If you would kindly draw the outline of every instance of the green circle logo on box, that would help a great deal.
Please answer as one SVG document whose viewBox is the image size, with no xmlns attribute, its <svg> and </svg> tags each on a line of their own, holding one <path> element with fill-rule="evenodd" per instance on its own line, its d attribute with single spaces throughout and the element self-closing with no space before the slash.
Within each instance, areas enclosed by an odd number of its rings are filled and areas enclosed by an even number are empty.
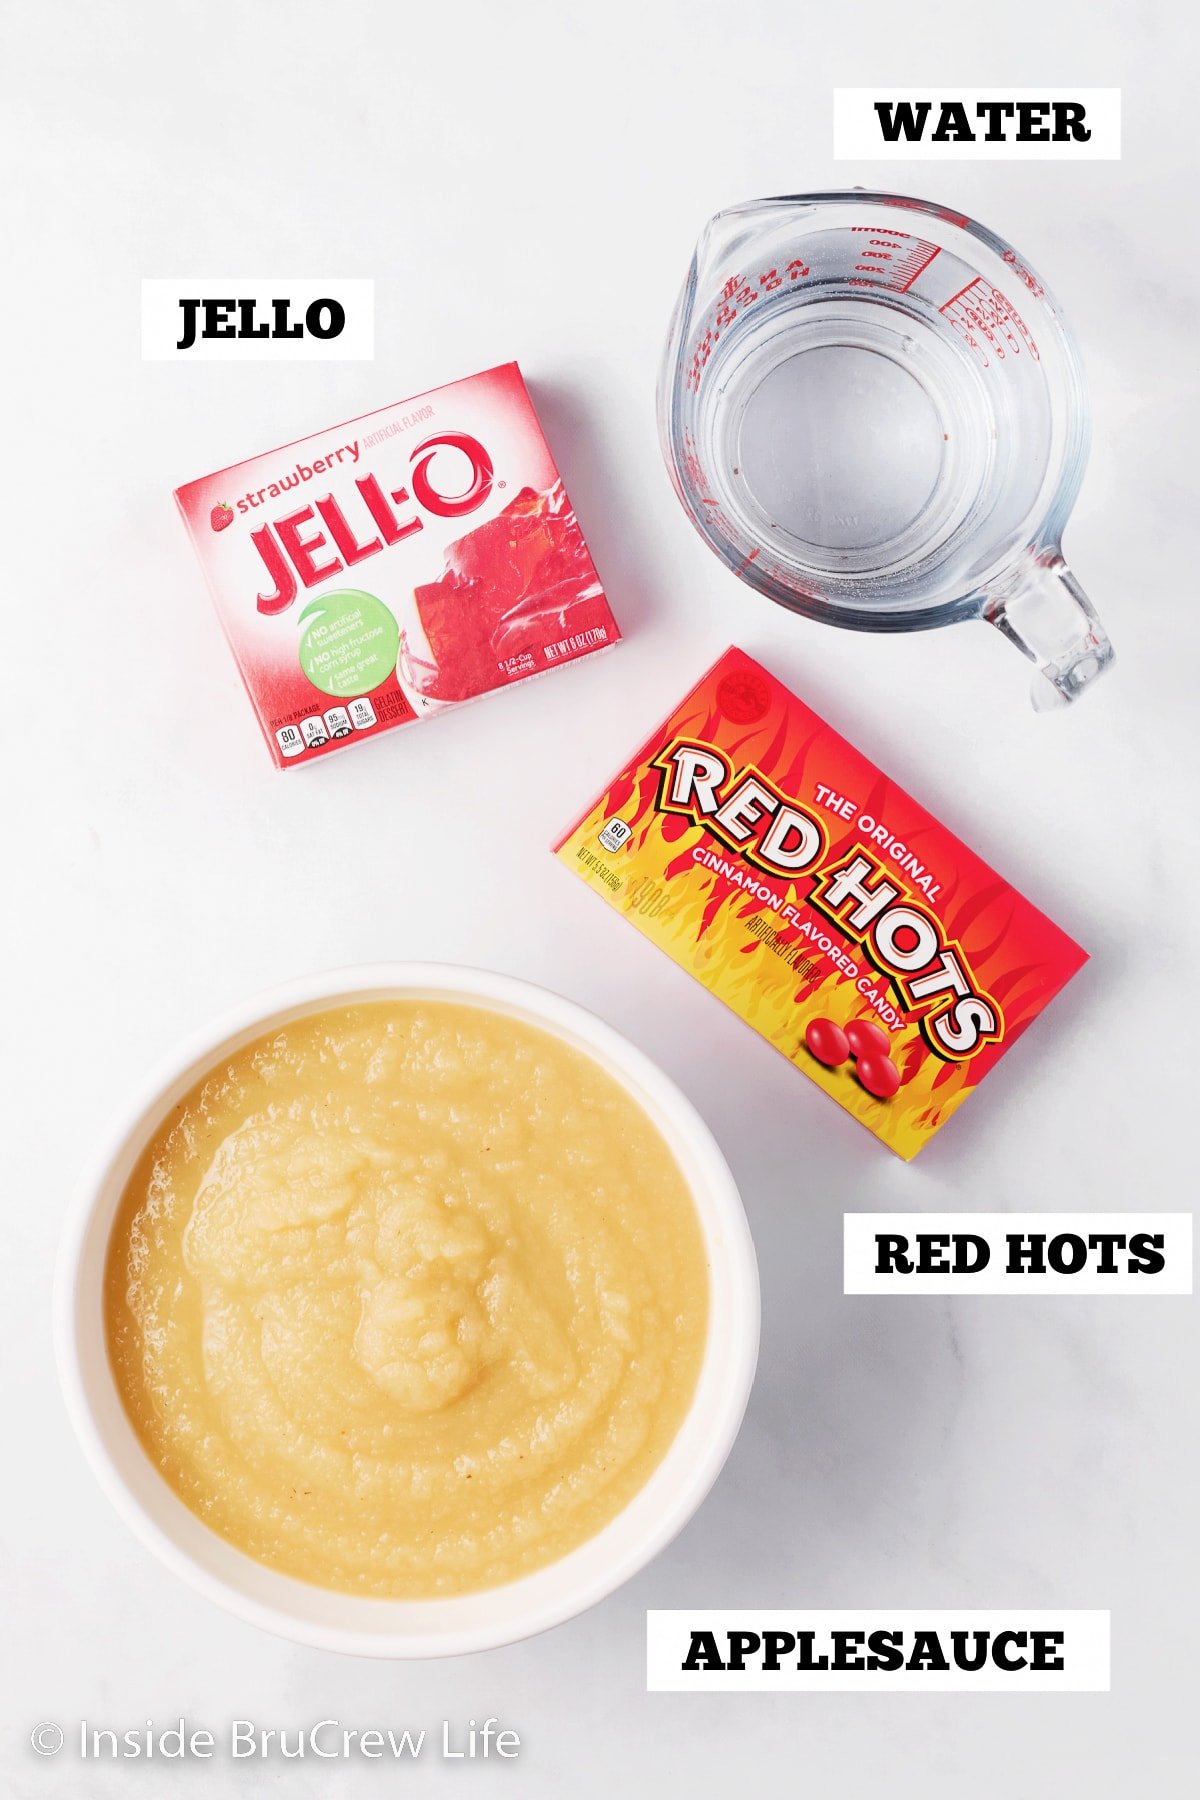
<svg viewBox="0 0 1200 1800">
<path fill-rule="evenodd" d="M 399 649 L 399 629 L 396 619 L 378 598 L 364 591 L 344 589 L 324 593 L 310 602 L 298 616 L 302 631 L 299 649 L 300 665 L 309 682 L 324 694 L 337 697 L 359 696 L 376 688 L 395 670 Z"/>
</svg>

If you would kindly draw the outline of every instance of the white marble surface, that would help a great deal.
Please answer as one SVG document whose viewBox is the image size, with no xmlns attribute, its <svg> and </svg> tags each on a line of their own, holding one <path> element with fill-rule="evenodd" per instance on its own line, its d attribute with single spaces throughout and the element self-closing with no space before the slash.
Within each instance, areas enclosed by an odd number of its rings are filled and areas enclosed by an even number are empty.
<svg viewBox="0 0 1200 1800">
<path fill-rule="evenodd" d="M 4 1229 L 5 1573 L 0 1787 L 17 1798 L 494 1791 L 534 1796 L 782 1791 L 816 1795 L 1118 1800 L 1191 1791 L 1195 1676 L 1196 1315 L 1190 1301 L 865 1301 L 840 1297 L 840 1214 L 848 1207 L 1169 1206 L 1188 1202 L 1197 1104 L 1195 724 L 1195 250 L 1180 230 L 1194 154 L 1188 8 L 1012 0 L 1001 12 L 665 1 L 491 5 L 14 3 L 6 8 L 4 492 L 5 1024 Z M 742 1438 L 711 1500 L 673 1548 L 613 1600 L 543 1640 L 453 1664 L 389 1668 L 293 1649 L 235 1623 L 172 1582 L 125 1533 L 94 1486 L 67 1431 L 52 1366 L 47 1295 L 60 1218 L 88 1150 L 149 1060 L 223 1004 L 296 971 L 341 961 L 418 956 L 471 960 L 542 980 L 599 1009 L 661 1061 L 709 1118 L 742 1184 L 763 1263 L 765 1322 L 761 1371 Z M 791 620 L 741 589 L 701 547 L 667 490 L 651 401 L 660 338 L 697 229 L 718 205 L 765 192 L 887 180 L 888 170 L 830 163 L 830 92 L 835 82 L 1027 82 L 1041 77 L 1124 87 L 1126 154 L 1120 165 L 906 165 L 902 182 L 992 222 L 1044 270 L 1074 317 L 1095 388 L 1096 448 L 1067 546 L 1118 644 L 1119 668 L 1073 715 L 1035 718 L 1018 657 L 980 626 L 920 639 L 856 638 Z M 691 676 L 732 637 L 759 653 L 1092 949 L 1092 965 L 915 1166 L 898 1164 L 552 862 L 545 846 Z M 513 355 L 524 365 L 629 641 L 613 656 L 285 779 L 270 769 L 171 504 L 172 485 L 248 452 Z M 1113 1694 L 1070 1698 L 648 1698 L 642 1688 L 644 1609 L 700 1601 L 805 1606 L 1107 1606 L 1114 1616 Z M 145 274 L 274 271 L 374 276 L 380 301 L 376 365 L 182 369 L 138 360 L 138 279 Z M 42 1718 L 126 1725 L 183 1713 L 196 1722 L 416 1724 L 496 1713 L 526 1741 L 514 1765 L 238 1765 L 96 1767 L 34 1757 L 27 1733 Z"/>
</svg>

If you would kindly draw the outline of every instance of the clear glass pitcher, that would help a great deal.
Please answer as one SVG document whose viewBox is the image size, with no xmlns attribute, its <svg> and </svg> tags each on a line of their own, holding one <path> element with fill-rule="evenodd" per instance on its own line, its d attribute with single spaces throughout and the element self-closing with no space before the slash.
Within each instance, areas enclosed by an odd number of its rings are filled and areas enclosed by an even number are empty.
<svg viewBox="0 0 1200 1800">
<path fill-rule="evenodd" d="M 1033 700 L 1039 708 L 1075 698 L 1113 661 L 1113 650 L 1092 606 L 1062 559 L 1061 535 L 1081 481 L 1089 443 L 1088 403 L 1079 351 L 1056 302 L 1022 257 L 990 231 L 951 210 L 918 200 L 857 190 L 755 201 L 719 213 L 703 233 L 673 318 L 658 394 L 663 450 L 679 497 L 702 536 L 739 577 L 795 612 L 857 630 L 914 630 L 980 617 L 999 627 L 1038 667 Z"/>
</svg>

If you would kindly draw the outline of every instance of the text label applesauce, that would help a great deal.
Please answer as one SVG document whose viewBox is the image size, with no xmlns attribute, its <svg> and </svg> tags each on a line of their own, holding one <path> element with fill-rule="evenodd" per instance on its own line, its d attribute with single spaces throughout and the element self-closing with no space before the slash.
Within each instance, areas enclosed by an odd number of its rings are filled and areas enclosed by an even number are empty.
<svg viewBox="0 0 1200 1800">
<path fill-rule="evenodd" d="M 849 1692 L 1108 1692 L 1110 1685 L 1110 1614 L 1106 1611 L 1008 1609 L 932 1611 L 879 1608 L 852 1611 L 752 1610 L 701 1612 L 693 1610 L 652 1611 L 647 1614 L 647 1687 L 650 1692 L 844 1691 Z"/>
</svg>

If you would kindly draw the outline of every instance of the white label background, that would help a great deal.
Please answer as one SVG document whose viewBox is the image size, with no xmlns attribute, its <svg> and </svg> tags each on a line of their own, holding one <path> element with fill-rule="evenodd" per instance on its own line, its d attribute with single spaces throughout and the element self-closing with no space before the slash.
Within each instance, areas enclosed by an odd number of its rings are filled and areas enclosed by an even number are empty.
<svg viewBox="0 0 1200 1800">
<path fill-rule="evenodd" d="M 143 279 L 142 284 L 142 358 L 153 361 L 210 362 L 372 361 L 374 357 L 374 280 L 365 279 L 293 277 L 223 277 L 210 276 Z M 334 300 L 345 310 L 345 323 L 339 336 L 322 340 L 305 331 L 303 337 L 202 338 L 203 312 L 197 314 L 195 343 L 186 351 L 176 347 L 184 332 L 184 314 L 179 302 L 183 297 L 204 300 L 253 300 L 256 304 L 256 324 L 273 322 L 273 300 L 289 301 L 288 325 L 303 324 L 307 307 L 316 300 Z M 230 322 L 237 326 L 236 310 Z"/>
<path fill-rule="evenodd" d="M 676 1610 L 647 1612 L 647 1691 L 652 1692 L 1012 1692 L 1108 1692 L 1110 1685 L 1110 1613 L 1106 1610 L 1019 1610 L 921 1611 L 880 1609 L 851 1611 L 753 1610 Z M 834 1630 L 903 1632 L 909 1648 L 915 1630 L 936 1631 L 947 1654 L 951 1630 L 993 1632 L 1011 1630 L 1064 1632 L 1058 1651 L 1062 1669 L 1004 1671 L 989 1660 L 979 1671 L 799 1670 L 786 1664 L 770 1672 L 750 1666 L 743 1671 L 715 1670 L 684 1672 L 681 1666 L 689 1652 L 692 1630 L 714 1631 L 720 1648 L 728 1631 L 815 1631 L 817 1652 L 829 1654 L 828 1634 Z M 866 1657 L 865 1645 L 855 1653 Z"/>
<path fill-rule="evenodd" d="M 1074 161 L 1119 160 L 1121 155 L 1121 90 L 1117 88 L 1065 87 L 1029 88 L 835 88 L 833 96 L 834 160 L 1067 160 Z M 974 113 L 976 102 L 1023 102 L 1046 103 L 1055 101 L 1080 103 L 1087 109 L 1083 123 L 1092 132 L 1088 141 L 983 141 L 988 122 Z M 910 142 L 903 137 L 891 144 L 884 138 L 881 121 L 874 109 L 877 102 L 893 106 L 897 101 L 933 103 L 921 140 Z M 964 106 L 976 140 L 933 142 L 941 102 L 958 102 Z M 1017 131 L 1016 116 L 1002 120 L 1006 134 Z M 1055 128 L 1052 111 L 1041 122 L 1050 132 Z"/>
<path fill-rule="evenodd" d="M 844 1214 L 844 1293 L 848 1295 L 1094 1295 L 1157 1297 L 1193 1293 L 1191 1213 L 961 1213 L 871 1213 Z M 1162 1235 L 1165 1265 L 1160 1274 L 1127 1274 L 1123 1267 L 1128 1251 L 1115 1251 L 1119 1273 L 1103 1275 L 1094 1268 L 1100 1250 L 1089 1253 L 1089 1264 L 1074 1275 L 1058 1273 L 1047 1265 L 1045 1274 L 1006 1274 L 1009 1233 L 1036 1234 L 1048 1240 L 1065 1232 L 1083 1238 L 1102 1233 Z M 908 1237 L 910 1256 L 915 1261 L 917 1233 L 944 1235 L 958 1232 L 986 1238 L 991 1249 L 991 1261 L 980 1273 L 876 1273 L 877 1232 Z M 945 1254 L 952 1261 L 953 1245 Z"/>
</svg>

